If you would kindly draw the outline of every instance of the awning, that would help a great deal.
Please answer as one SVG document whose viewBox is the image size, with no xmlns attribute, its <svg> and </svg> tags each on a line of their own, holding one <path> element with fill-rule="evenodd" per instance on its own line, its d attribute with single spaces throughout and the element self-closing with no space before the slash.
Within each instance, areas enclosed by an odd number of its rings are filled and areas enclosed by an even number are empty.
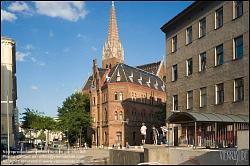
<svg viewBox="0 0 250 166">
<path fill-rule="evenodd" d="M 196 121 L 197 122 L 219 122 L 238 123 L 249 123 L 249 115 L 244 115 L 226 114 L 210 113 L 198 112 L 173 112 L 172 114 L 167 120 L 168 123 L 176 123 L 176 124 L 192 122 Z"/>
</svg>

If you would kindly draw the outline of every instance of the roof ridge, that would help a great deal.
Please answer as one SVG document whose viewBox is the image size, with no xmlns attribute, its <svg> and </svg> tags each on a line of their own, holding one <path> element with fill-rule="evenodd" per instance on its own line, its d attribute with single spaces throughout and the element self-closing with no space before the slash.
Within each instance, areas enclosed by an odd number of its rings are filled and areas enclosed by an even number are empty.
<svg viewBox="0 0 250 166">
<path fill-rule="evenodd" d="M 152 64 L 160 63 L 162 60 L 156 62 L 150 63 L 149 63 L 141 65 L 137 65 L 136 67 L 140 67 Z"/>
<path fill-rule="evenodd" d="M 129 67 L 137 69 L 147 73 L 154 76 L 160 78 L 158 76 L 154 74 L 139 68 L 130 66 L 125 64 L 123 64 Z"/>
</svg>

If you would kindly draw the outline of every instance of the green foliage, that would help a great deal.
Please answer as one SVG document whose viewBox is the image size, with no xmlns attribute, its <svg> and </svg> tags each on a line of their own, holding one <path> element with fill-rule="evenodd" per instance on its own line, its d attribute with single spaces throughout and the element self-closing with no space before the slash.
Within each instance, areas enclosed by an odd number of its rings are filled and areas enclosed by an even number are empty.
<svg viewBox="0 0 250 166">
<path fill-rule="evenodd" d="M 45 131 L 43 131 L 39 134 L 38 139 L 45 140 L 46 140 L 46 136 L 44 132 Z"/>
<path fill-rule="evenodd" d="M 19 132 L 18 137 L 19 141 L 25 141 L 25 136 L 23 132 Z"/>
<path fill-rule="evenodd" d="M 77 138 L 81 137 L 81 139 L 87 138 L 87 129 L 91 124 L 91 118 L 89 113 L 90 111 L 90 103 L 88 95 L 79 93 L 75 93 L 70 96 L 63 102 L 63 106 L 62 107 L 58 107 L 58 115 L 59 119 L 58 128 L 59 128 L 67 134 L 71 143 L 76 141 L 78 139 Z"/>
<path fill-rule="evenodd" d="M 161 125 L 165 125 L 166 117 L 166 106 L 164 103 L 161 107 L 161 111 L 160 111 L 155 114 L 154 113 L 154 118 L 158 120 L 156 121 L 160 121 L 159 122 L 163 124 Z"/>
<path fill-rule="evenodd" d="M 53 118 L 46 116 L 36 110 L 28 108 L 25 108 L 26 113 L 25 111 L 23 114 L 24 115 L 22 119 L 23 119 L 23 124 L 22 128 L 28 130 L 26 129 L 42 130 L 46 130 L 44 129 L 51 130 L 56 130 L 56 123 Z"/>
</svg>

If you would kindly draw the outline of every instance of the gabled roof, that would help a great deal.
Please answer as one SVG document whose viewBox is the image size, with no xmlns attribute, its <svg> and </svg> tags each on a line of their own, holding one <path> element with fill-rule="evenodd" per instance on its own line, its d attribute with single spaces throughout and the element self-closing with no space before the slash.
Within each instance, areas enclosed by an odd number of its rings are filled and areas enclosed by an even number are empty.
<svg viewBox="0 0 250 166">
<path fill-rule="evenodd" d="M 155 89 L 162 91 L 165 91 L 165 83 L 157 76 L 156 75 L 149 72 L 143 70 L 139 68 L 129 66 L 125 64 L 119 63 L 121 64 L 118 64 L 112 68 L 111 69 L 108 75 L 109 78 L 110 76 L 109 82 L 129 82 L 140 85 L 145 86 L 150 88 Z M 118 77 L 120 77 L 119 79 L 118 81 Z"/>
<path fill-rule="evenodd" d="M 152 73 L 156 75 L 161 63 L 161 61 L 159 61 L 157 62 L 148 64 L 137 66 L 135 67 L 141 69 L 150 73 Z"/>
<path fill-rule="evenodd" d="M 85 91 L 90 89 L 92 82 L 93 78 L 92 75 L 90 76 L 89 77 L 85 83 L 82 89 L 82 91 Z"/>
</svg>

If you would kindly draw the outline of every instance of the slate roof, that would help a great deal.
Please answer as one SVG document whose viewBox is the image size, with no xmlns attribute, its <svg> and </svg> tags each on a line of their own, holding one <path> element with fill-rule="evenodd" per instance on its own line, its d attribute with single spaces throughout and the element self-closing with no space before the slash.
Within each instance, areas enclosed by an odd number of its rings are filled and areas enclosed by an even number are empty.
<svg viewBox="0 0 250 166">
<path fill-rule="evenodd" d="M 100 78 L 106 77 L 106 80 L 104 84 L 108 82 L 129 82 L 144 86 L 158 90 L 163 91 L 165 91 L 165 83 L 157 76 L 156 75 L 158 69 L 161 61 L 158 62 L 144 65 L 138 67 L 134 67 L 121 63 L 118 64 L 111 68 L 107 76 L 104 76 L 104 75 L 108 69 L 98 68 L 100 74 Z M 83 89 L 81 90 L 89 90 L 91 87 L 92 82 L 93 78 L 91 75 L 86 82 Z M 146 69 L 150 69 L 148 68 L 152 69 L 147 71 Z M 119 79 L 118 77 L 120 77 L 120 81 Z M 156 69 L 157 66 L 157 71 Z"/>
<path fill-rule="evenodd" d="M 150 73 L 152 73 L 156 75 L 158 70 L 161 63 L 161 61 L 153 63 L 137 66 L 135 67 L 141 69 Z"/>
<path fill-rule="evenodd" d="M 93 78 L 92 76 L 93 75 L 89 76 L 88 80 L 86 81 L 84 86 L 82 90 L 82 91 L 89 90 L 91 86 Z"/>
<path fill-rule="evenodd" d="M 118 64 L 111 69 L 108 75 L 106 82 L 129 82 L 155 89 L 162 91 L 165 91 L 165 83 L 159 77 L 154 74 L 151 73 L 135 67 L 129 66 L 125 64 L 119 63 L 121 64 Z M 120 81 L 119 79 L 118 77 L 120 77 Z"/>
</svg>

